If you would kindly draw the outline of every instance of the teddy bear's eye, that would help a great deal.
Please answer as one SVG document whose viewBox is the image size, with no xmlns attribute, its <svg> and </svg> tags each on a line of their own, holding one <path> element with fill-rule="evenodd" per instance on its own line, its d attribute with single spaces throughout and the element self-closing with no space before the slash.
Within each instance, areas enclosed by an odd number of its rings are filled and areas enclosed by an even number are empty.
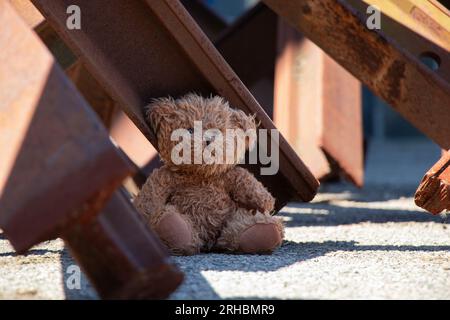
<svg viewBox="0 0 450 320">
<path fill-rule="evenodd" d="M 188 128 L 187 131 L 191 134 L 193 134 L 194 130 L 193 128 Z"/>
</svg>

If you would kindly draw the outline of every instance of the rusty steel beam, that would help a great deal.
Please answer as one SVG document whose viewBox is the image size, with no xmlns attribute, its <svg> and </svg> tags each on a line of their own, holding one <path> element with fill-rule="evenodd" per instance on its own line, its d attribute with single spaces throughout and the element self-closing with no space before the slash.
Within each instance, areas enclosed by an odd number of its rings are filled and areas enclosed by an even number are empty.
<svg viewBox="0 0 450 320">
<path fill-rule="evenodd" d="M 95 1 L 68 1 L 32 0 L 36 6 L 60 35 L 76 52 L 89 71 L 121 106 L 136 125 L 155 146 L 156 142 L 153 132 L 144 119 L 143 108 L 155 97 L 171 95 L 175 97 L 193 91 L 206 95 L 214 93 L 225 97 L 232 105 L 255 115 L 261 123 L 262 128 L 275 129 L 274 125 L 253 97 L 177 0 L 155 1 L 112 2 L 103 0 Z M 274 176 L 262 176 L 259 171 L 261 164 L 248 166 L 250 170 L 267 186 L 276 198 L 278 209 L 291 200 L 310 201 L 314 196 L 318 187 L 317 181 L 297 156 L 281 135 L 278 146 L 280 151 L 280 171 Z M 81 30 L 71 31 L 66 28 L 66 7 L 73 4 L 78 5 L 83 15 L 83 25 Z"/>
<path fill-rule="evenodd" d="M 37 33 L 41 39 L 56 58 L 57 61 L 65 68 L 75 62 L 76 58 L 46 21 L 42 15 L 29 0 L 7 0 L 24 21 L 27 25 Z"/>
<path fill-rule="evenodd" d="M 111 142 L 105 129 L 40 40 L 19 17 L 8 2 L 0 2 L 0 23 L 9 27 L 0 29 L 0 90 L 0 150 L 2 157 L 0 164 L 0 227 L 17 252 L 22 253 L 39 242 L 60 237 L 67 243 L 72 253 L 103 298 L 163 298 L 175 289 L 182 279 L 182 275 L 168 259 L 168 255 L 163 246 L 145 225 L 128 199 L 115 190 L 132 171 L 133 167 L 125 155 Z"/>
<path fill-rule="evenodd" d="M 249 10 L 223 32 L 214 42 L 215 46 L 255 97 L 262 105 L 267 114 L 272 118 L 273 117 L 274 77 L 276 56 L 277 36 L 277 26 L 278 18 L 275 13 L 262 4 L 259 4 Z"/>
<path fill-rule="evenodd" d="M 79 59 L 72 65 L 66 69 L 66 73 L 74 83 L 80 92 L 101 119 L 103 123 L 109 131 L 110 135 L 130 159 L 136 167 L 136 173 L 134 179 L 138 188 L 144 182 L 149 173 L 146 168 L 149 163 L 156 162 L 157 152 L 149 141 L 119 107 L 118 105 L 91 74 L 89 73 Z"/>
<path fill-rule="evenodd" d="M 106 128 L 110 128 L 111 126 L 114 113 L 117 106 L 114 100 L 111 99 L 109 95 L 105 92 L 94 78 L 87 71 L 79 60 L 78 60 L 68 68 L 65 71 L 69 78 L 71 79 L 85 99 L 101 119 Z"/>
<path fill-rule="evenodd" d="M 0 165 L 0 225 L 17 251 L 22 252 L 35 243 L 53 236 L 55 229 L 65 224 L 73 214 L 73 209 L 80 206 L 89 199 L 98 196 L 99 190 L 107 197 L 131 171 L 128 162 L 110 141 L 108 135 L 95 116 L 64 75 L 61 69 L 56 65 L 52 56 L 18 16 L 7 2 L 1 2 L 0 19 L 4 25 L 9 27 L 0 29 L 0 41 L 2 48 L 0 52 L 0 147 L 2 158 Z"/>
<path fill-rule="evenodd" d="M 45 19 L 29 0 L 8 0 L 26 24 L 36 32 L 47 47 L 56 58 L 59 64 L 66 68 L 75 62 L 76 58 L 46 21 Z"/>
<path fill-rule="evenodd" d="M 86 69 L 81 62 L 70 50 L 54 30 L 45 20 L 45 19 L 29 0 L 9 0 L 16 11 L 28 25 L 31 29 L 32 27 L 55 57 L 59 64 L 65 67 L 65 72 L 74 83 L 77 88 L 100 118 L 114 140 L 135 164 L 137 173 L 134 179 L 140 186 L 145 180 L 147 175 L 146 166 L 153 161 L 157 154 L 156 150 L 153 147 L 131 121 L 120 109 L 117 104 Z M 207 13 L 206 9 L 199 10 L 199 4 L 192 4 L 192 10 L 201 11 L 197 14 L 202 18 Z M 218 27 L 218 22 L 211 18 L 212 24 Z"/>
<path fill-rule="evenodd" d="M 29 0 L 7 0 L 27 24 L 31 29 L 39 28 L 45 21 L 45 19 Z"/>
<path fill-rule="evenodd" d="M 278 26 L 278 42 L 277 59 L 275 72 L 274 109 L 274 122 L 286 136 L 288 140 L 316 177 L 321 179 L 334 178 L 341 175 L 347 178 L 357 186 L 362 187 L 364 178 L 363 161 L 363 137 L 361 83 L 340 66 L 313 43 L 305 38 L 294 29 L 280 20 Z"/>
<path fill-rule="evenodd" d="M 206 5 L 202 0 L 181 0 L 183 5 L 198 24 L 202 27 L 202 31 L 206 34 L 211 41 L 213 41 L 224 31 L 227 26 L 227 22 Z"/>
<path fill-rule="evenodd" d="M 382 98 L 411 123 L 442 147 L 446 149 L 450 148 L 450 126 L 450 114 L 449 110 L 450 100 L 450 85 L 438 74 L 431 70 L 420 61 L 420 57 L 416 56 L 406 48 L 398 44 L 396 39 L 387 35 L 381 30 L 369 30 L 366 26 L 367 15 L 360 12 L 345 0 L 263 0 L 267 5 L 320 47 L 373 91 Z M 383 19 L 382 26 L 388 21 L 394 20 L 386 15 Z M 397 28 L 408 28 L 397 22 Z M 408 31 L 414 33 L 413 29 Z"/>
<path fill-rule="evenodd" d="M 133 179 L 139 188 L 144 182 L 149 173 L 147 169 L 148 164 L 154 162 L 159 163 L 156 149 L 152 145 L 142 133 L 118 106 L 118 105 L 91 74 L 89 73 L 79 59 L 66 70 L 66 73 L 76 86 L 80 92 L 100 118 L 105 126 L 109 131 L 110 135 L 134 164 L 136 168 L 136 174 Z M 133 190 L 127 187 L 129 191 Z"/>
<path fill-rule="evenodd" d="M 113 195 L 99 215 L 80 220 L 72 224 L 64 233 L 63 238 L 71 253 L 80 264 L 102 299 L 144 299 L 153 298 L 160 299 L 165 298 L 176 289 L 182 281 L 183 275 L 172 262 L 165 248 L 154 234 L 146 227 L 142 218 L 131 203 L 123 190 Z"/>
<path fill-rule="evenodd" d="M 156 158 L 159 158 L 157 151 L 142 133 L 121 109 L 117 109 L 113 115 L 110 131 L 111 136 L 137 166 L 143 175 L 148 176 L 145 167 Z"/>
<path fill-rule="evenodd" d="M 363 146 L 361 88 L 360 83 L 316 46 L 297 31 L 285 23 L 264 4 L 260 3 L 245 14 L 224 32 L 214 44 L 258 100 L 267 107 L 266 112 L 273 117 L 275 124 L 318 179 L 324 179 L 344 176 L 358 186 L 363 185 Z"/>
<path fill-rule="evenodd" d="M 118 105 L 96 80 L 87 70 L 81 62 L 72 53 L 58 35 L 48 23 L 44 22 L 35 30 L 41 39 L 53 54 L 60 65 L 69 67 L 64 70 L 80 92 L 100 118 L 114 140 L 135 165 L 136 173 L 133 179 L 137 184 L 138 188 L 145 181 L 148 174 L 146 168 L 149 163 L 155 160 L 157 156 L 157 152 L 148 140 L 119 107 Z"/>
<path fill-rule="evenodd" d="M 365 14 L 369 5 L 375 6 L 380 9 L 382 13 L 381 22 L 381 32 L 392 39 L 409 53 L 420 59 L 436 59 L 438 69 L 433 72 L 450 84 L 450 12 L 443 7 L 440 7 L 437 0 L 392 0 L 388 1 L 382 0 L 347 0 L 349 4 L 361 14 Z"/>
<path fill-rule="evenodd" d="M 422 180 L 415 194 L 415 201 L 416 205 L 428 211 L 433 214 L 438 214 L 445 210 L 450 210 L 450 151 L 447 151 L 441 158 L 426 174 Z"/>
<path fill-rule="evenodd" d="M 89 72 L 66 45 L 50 25 L 45 20 L 38 10 L 33 6 L 29 0 L 12 0 L 16 10 L 27 23 L 31 27 L 35 27 L 33 28 L 55 57 L 59 64 L 65 67 L 65 72 L 74 83 L 77 88 L 100 118 L 105 126 L 109 130 L 110 135 L 125 153 L 134 163 L 136 167 L 136 174 L 133 178 L 138 187 L 142 185 L 149 173 L 147 167 L 149 163 L 160 163 L 157 160 L 157 152 L 141 132 L 123 112 L 117 104 Z M 40 15 L 39 23 L 35 23 L 34 20 L 29 21 L 29 16 L 34 16 L 36 12 Z"/>
<path fill-rule="evenodd" d="M 103 88 L 98 82 L 87 70 L 80 60 L 77 60 L 72 66 L 66 69 L 66 73 L 71 79 L 77 87 L 77 88 L 101 119 L 105 126 L 109 129 L 110 135 L 114 140 L 141 171 L 157 154 L 156 151 L 148 140 L 120 108 L 119 106 Z"/>
</svg>

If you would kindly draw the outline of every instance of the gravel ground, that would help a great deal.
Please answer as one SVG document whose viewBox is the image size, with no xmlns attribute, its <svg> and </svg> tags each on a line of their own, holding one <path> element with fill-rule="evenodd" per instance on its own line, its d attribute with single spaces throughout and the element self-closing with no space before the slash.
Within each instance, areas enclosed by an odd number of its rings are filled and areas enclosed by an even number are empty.
<svg viewBox="0 0 450 320">
<path fill-rule="evenodd" d="M 186 275 L 185 283 L 172 295 L 173 299 L 269 298 L 284 299 L 450 299 L 450 228 L 445 217 L 428 215 L 414 205 L 412 197 L 422 175 L 439 157 L 439 150 L 428 141 L 404 141 L 389 143 L 371 143 L 367 161 L 366 186 L 363 190 L 358 190 L 345 183 L 323 185 L 317 198 L 310 204 L 290 203 L 280 214 L 286 222 L 286 239 L 281 248 L 271 255 L 254 256 L 238 255 L 206 254 L 190 257 L 176 257 L 175 260 Z M 74 264 L 60 240 L 45 242 L 33 248 L 27 256 L 17 256 L 0 233 L 0 299 L 95 299 L 96 295 L 83 275 L 80 289 L 69 289 L 66 284 L 70 277 L 66 270 Z"/>
</svg>

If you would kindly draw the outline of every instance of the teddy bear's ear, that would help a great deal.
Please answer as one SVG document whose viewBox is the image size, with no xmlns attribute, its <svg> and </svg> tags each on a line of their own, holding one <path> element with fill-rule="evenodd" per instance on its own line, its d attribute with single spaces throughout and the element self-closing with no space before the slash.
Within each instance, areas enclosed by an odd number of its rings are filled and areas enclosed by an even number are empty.
<svg viewBox="0 0 450 320">
<path fill-rule="evenodd" d="M 145 113 L 146 119 L 150 124 L 156 135 L 158 132 L 162 121 L 170 119 L 176 110 L 176 104 L 174 99 L 169 97 L 170 98 L 164 98 L 154 99 L 145 109 Z"/>
<path fill-rule="evenodd" d="M 245 131 L 249 130 L 247 129 L 252 129 L 256 130 L 255 116 L 250 116 L 244 113 L 243 111 L 239 110 L 233 110 L 230 118 L 231 118 L 232 123 L 235 128 L 239 128 Z"/>
<path fill-rule="evenodd" d="M 250 137 L 254 137 L 253 138 L 246 139 L 245 148 L 249 150 L 253 149 L 255 145 L 256 141 L 256 129 L 255 116 L 250 116 L 246 114 L 240 110 L 233 110 L 230 118 L 232 123 L 233 127 L 241 129 L 245 132 L 244 137 L 247 137 L 247 130 L 253 130 L 253 132 L 250 132 Z"/>
</svg>

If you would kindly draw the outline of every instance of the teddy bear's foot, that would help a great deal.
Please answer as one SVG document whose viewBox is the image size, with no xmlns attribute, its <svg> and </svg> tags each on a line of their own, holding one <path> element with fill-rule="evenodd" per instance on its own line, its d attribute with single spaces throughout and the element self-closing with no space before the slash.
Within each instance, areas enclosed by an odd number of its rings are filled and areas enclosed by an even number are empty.
<svg viewBox="0 0 450 320">
<path fill-rule="evenodd" d="M 185 219 L 177 212 L 168 212 L 163 215 L 155 229 L 156 232 L 160 238 L 166 245 L 173 255 L 191 255 L 195 254 L 199 251 L 194 244 L 192 227 L 189 222 Z"/>
<path fill-rule="evenodd" d="M 258 212 L 255 214 L 245 209 L 239 208 L 227 223 L 215 245 L 215 249 L 228 252 L 253 253 L 270 253 L 280 245 L 284 235 L 284 229 L 281 219 L 272 216 L 266 213 L 265 214 Z"/>
<path fill-rule="evenodd" d="M 269 224 L 259 223 L 250 227 L 243 232 L 239 238 L 239 246 L 238 251 L 245 253 L 270 253 L 281 244 L 282 240 L 282 236 L 280 232 L 278 227 L 274 224 Z"/>
</svg>

